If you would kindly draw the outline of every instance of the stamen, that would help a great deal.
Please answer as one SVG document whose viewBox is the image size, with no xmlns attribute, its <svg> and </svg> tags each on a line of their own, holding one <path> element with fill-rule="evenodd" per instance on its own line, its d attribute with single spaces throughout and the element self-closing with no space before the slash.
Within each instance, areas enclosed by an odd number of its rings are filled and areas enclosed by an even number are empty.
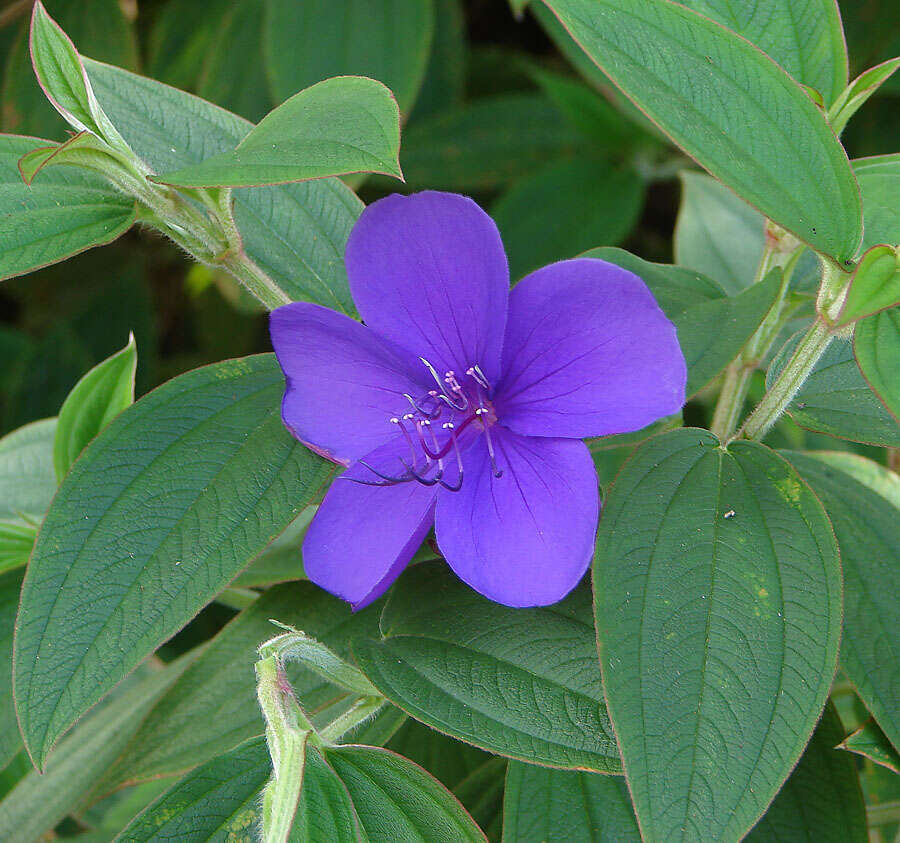
<svg viewBox="0 0 900 843">
<path fill-rule="evenodd" d="M 479 366 L 475 365 L 466 370 L 466 374 L 474 380 L 487 391 L 490 391 L 490 386 L 487 380 Z"/>
<path fill-rule="evenodd" d="M 402 393 L 403 395 L 408 401 L 415 411 L 430 419 L 437 419 L 442 411 L 439 402 L 434 410 L 428 411 L 408 393 Z M 436 395 L 432 395 L 433 391 L 429 392 L 427 397 L 434 399 Z"/>
<path fill-rule="evenodd" d="M 412 459 L 412 463 L 414 467 L 417 467 L 417 452 L 413 441 L 408 431 L 399 418 L 392 417 L 390 421 L 399 426 L 409 446 Z"/>
<path fill-rule="evenodd" d="M 494 478 L 499 478 L 503 475 L 503 471 L 497 466 L 493 445 L 490 433 L 490 425 L 484 425 L 483 427 L 487 446 L 491 462 L 492 471 Z"/>
</svg>

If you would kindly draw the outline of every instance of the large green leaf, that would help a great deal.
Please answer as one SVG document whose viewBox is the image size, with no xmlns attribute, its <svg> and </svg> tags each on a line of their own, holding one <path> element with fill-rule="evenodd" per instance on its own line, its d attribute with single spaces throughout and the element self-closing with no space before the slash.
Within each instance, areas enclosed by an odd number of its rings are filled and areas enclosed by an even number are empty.
<svg viewBox="0 0 900 843">
<path fill-rule="evenodd" d="M 548 4 L 584 50 L 640 108 L 694 159 L 753 206 L 819 250 L 842 262 L 854 257 L 862 232 L 859 192 L 845 154 L 812 99 L 785 72 L 752 45 L 710 19 L 678 4 L 659 0 L 638 4 L 625 0 L 548 0 Z"/>
<path fill-rule="evenodd" d="M 585 772 L 548 769 L 513 761 L 509 763 L 504 801 L 503 839 L 509 843 L 619 843 L 640 843 L 641 839 L 626 783 L 622 778 Z"/>
<path fill-rule="evenodd" d="M 4 768 L 21 748 L 21 740 L 16 719 L 11 689 L 12 659 L 14 625 L 19 598 L 22 576 L 18 570 L 0 574 L 0 675 L 4 679 L 0 687 L 0 771 Z"/>
<path fill-rule="evenodd" d="M 132 335 L 124 348 L 108 358 L 86 373 L 73 389 L 60 409 L 54 442 L 54 465 L 57 478 L 61 481 L 72 464 L 87 444 L 97 435 L 122 411 L 133 403 L 137 362 L 136 344 Z"/>
<path fill-rule="evenodd" d="M 615 167 L 603 160 L 584 157 L 551 162 L 515 183 L 492 207 L 491 214 L 499 227 L 509 260 L 511 277 L 516 280 L 525 274 L 555 261 L 574 257 L 587 249 L 600 245 L 611 245 L 621 242 L 636 223 L 643 202 L 644 190 L 642 181 L 633 169 Z"/>
<path fill-rule="evenodd" d="M 207 366 L 168 382 L 126 410 L 87 449 L 66 478 L 44 522 L 29 566 L 17 625 L 15 690 L 20 721 L 31 756 L 41 765 L 60 734 L 147 655 L 181 627 L 275 537 L 318 492 L 333 468 L 294 440 L 283 426 L 279 408 L 284 381 L 273 355 L 262 355 Z"/>
<path fill-rule="evenodd" d="M 235 214 L 247 254 L 281 286 L 292 299 L 312 301 L 350 314 L 355 313 L 342 258 L 347 238 L 363 206 L 353 192 L 338 179 L 318 179 L 296 184 L 234 190 Z M 98 100 L 131 146 L 156 173 L 198 163 L 217 154 L 232 150 L 253 127 L 250 123 L 199 98 L 126 71 L 88 60 L 84 61 Z"/>
<path fill-rule="evenodd" d="M 807 429 L 854 441 L 880 445 L 900 447 L 900 427 L 866 382 L 854 358 L 853 347 L 848 340 L 836 338 L 831 343 L 787 408 L 788 413 L 798 425 Z M 771 385 L 783 368 L 804 332 L 800 331 L 789 340 L 772 361 L 766 375 L 767 387 Z M 888 383 L 897 378 L 895 373 L 890 373 Z M 891 319 L 879 313 L 877 319 Z"/>
<path fill-rule="evenodd" d="M 353 74 L 371 77 L 384 83 L 394 92 L 404 114 L 409 112 L 421 84 L 428 58 L 434 23 L 431 3 L 426 0 L 384 0 L 376 7 L 358 0 L 306 0 L 301 4 L 288 0 L 268 0 L 266 5 L 265 36 L 266 65 L 276 101 L 282 101 L 300 90 L 329 77 Z"/>
<path fill-rule="evenodd" d="M 430 727 L 495 753 L 551 766 L 572 767 L 610 773 L 621 770 L 614 736 L 604 709 L 602 683 L 597 665 L 589 593 L 584 586 L 553 608 L 512 609 L 490 602 L 461 583 L 441 561 L 416 565 L 394 587 L 381 620 L 382 642 L 359 640 L 353 644 L 354 655 L 369 679 L 396 705 Z"/>
<path fill-rule="evenodd" d="M 158 696 L 174 681 L 195 655 L 190 652 L 162 669 L 149 669 L 129 678 L 111 699 L 86 716 L 60 744 L 43 773 L 32 768 L 0 804 L 0 829 L 14 830 L 16 842 L 35 843 L 51 832 L 56 824 L 77 807 L 107 766 L 126 743 Z"/>
<path fill-rule="evenodd" d="M 739 840 L 758 820 L 798 760 L 822 710 L 835 671 L 841 623 L 841 578 L 837 547 L 823 506 L 787 462 L 759 443 L 735 442 L 726 451 L 710 432 L 684 428 L 646 441 L 621 471 L 607 498 L 600 526 L 594 569 L 595 613 L 605 691 L 641 829 L 647 840 Z"/>
<path fill-rule="evenodd" d="M 829 703 L 799 763 L 764 816 L 745 839 L 750 843 L 805 843 L 810 840 L 819 843 L 865 843 L 868 839 L 865 808 L 855 765 L 850 757 L 836 748 L 845 735 L 835 707 Z"/>
<path fill-rule="evenodd" d="M 885 243 L 895 245 L 900 243 L 900 217 L 897 213 L 896 198 L 900 189 L 900 153 L 885 155 L 854 160 L 853 164 L 862 197 L 864 212 L 864 233 L 862 248 L 867 249 L 875 245 Z"/>
<path fill-rule="evenodd" d="M 98 175 L 68 167 L 50 168 L 31 186 L 25 185 L 17 165 L 23 154 L 49 143 L 40 139 L 15 136 L 0 136 L 0 280 L 23 274 L 59 261 L 92 247 L 112 241 L 129 229 L 135 220 L 136 209 L 134 201 L 118 193 Z"/>
<path fill-rule="evenodd" d="M 27 523 L 22 514 L 36 520 L 41 518 L 49 507 L 57 486 L 53 465 L 53 445 L 57 422 L 55 417 L 30 423 L 0 439 L 0 520 Z"/>
<path fill-rule="evenodd" d="M 482 98 L 414 124 L 403 135 L 401 163 L 407 183 L 414 188 L 426 187 L 453 190 L 488 190 L 497 188 L 544 164 L 552 158 L 572 154 L 584 145 L 584 140 L 564 119 L 557 107 L 544 97 L 529 93 L 514 93 Z"/>
<path fill-rule="evenodd" d="M 234 150 L 221 153 L 194 165 L 158 175 L 154 180 L 162 183 L 190 187 L 243 187 L 294 182 L 360 172 L 374 172 L 401 177 L 398 158 L 400 139 L 399 111 L 390 90 L 375 80 L 358 76 L 343 76 L 322 81 L 296 94 L 271 112 L 243 138 Z"/>
<path fill-rule="evenodd" d="M 609 261 L 633 272 L 645 281 L 669 319 L 676 325 L 679 342 L 688 367 L 687 395 L 692 395 L 700 390 L 732 361 L 760 324 L 776 299 L 781 285 L 781 272 L 772 272 L 762 281 L 733 296 L 727 296 L 717 284 L 701 274 L 682 267 L 650 263 L 619 249 L 600 248 L 589 251 L 584 255 Z M 711 324 L 716 326 L 716 331 L 710 331 Z"/>
<path fill-rule="evenodd" d="M 140 781 L 187 771 L 252 737 L 264 734 L 264 724 L 256 698 L 254 666 L 259 645 L 280 632 L 269 620 L 273 619 L 302 629 L 343 656 L 348 653 L 350 635 L 369 634 L 376 630 L 381 604 L 353 614 L 348 605 L 306 582 L 273 588 L 233 620 L 212 641 L 199 658 L 159 701 L 105 779 L 107 790 L 122 783 Z M 313 713 L 348 695 L 346 691 L 326 682 L 320 675 L 292 664 L 287 670 L 303 709 Z"/>
<path fill-rule="evenodd" d="M 764 0 L 750 4 L 734 4 L 726 0 L 684 0 L 684 5 L 710 17 L 746 38 L 764 51 L 798 81 L 818 91 L 828 105 L 834 101 L 848 83 L 848 59 L 839 9 L 836 0 L 801 0 L 793 2 L 778 0 Z"/>
<path fill-rule="evenodd" d="M 832 462 L 822 462 L 813 454 L 787 451 L 786 456 L 818 495 L 830 517 L 841 552 L 845 595 L 843 637 L 841 647 L 841 665 L 867 707 L 894 745 L 900 750 L 900 702 L 897 692 L 900 687 L 900 610 L 896 598 L 900 584 L 900 545 L 897 540 L 897 527 L 900 510 L 886 498 L 839 468 Z M 873 471 L 890 475 L 887 470 L 870 463 Z"/>
<path fill-rule="evenodd" d="M 854 334 L 853 351 L 860 370 L 871 388 L 896 421 L 900 424 L 900 383 L 897 376 L 900 371 L 900 307 L 895 307 L 865 319 L 857 325 Z"/>
<path fill-rule="evenodd" d="M 404 758 L 384 749 L 362 746 L 334 747 L 325 754 L 327 759 L 348 790 L 362 825 L 371 843 L 391 843 L 436 840 L 452 842 L 463 841 L 485 841 L 484 835 L 453 795 L 421 768 Z"/>
<path fill-rule="evenodd" d="M 682 171 L 680 175 L 682 186 L 682 197 L 677 219 L 674 238 L 675 260 L 678 264 L 703 273 L 721 284 L 729 294 L 735 294 L 748 286 L 753 280 L 763 252 L 764 244 L 764 218 L 721 183 L 705 174 L 691 171 Z"/>
</svg>

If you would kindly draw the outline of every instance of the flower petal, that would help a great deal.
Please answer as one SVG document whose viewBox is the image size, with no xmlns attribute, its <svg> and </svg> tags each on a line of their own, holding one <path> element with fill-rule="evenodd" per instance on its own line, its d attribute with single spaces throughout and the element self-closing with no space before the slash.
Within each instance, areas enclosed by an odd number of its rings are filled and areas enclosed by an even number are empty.
<svg viewBox="0 0 900 843">
<path fill-rule="evenodd" d="M 582 258 L 552 264 L 527 276 L 512 290 L 503 356 L 504 375 L 494 403 L 501 423 L 522 434 L 579 438 L 635 431 L 680 409 L 685 401 L 686 367 L 673 324 L 667 319 L 644 282 L 635 274 L 599 259 Z"/>
<path fill-rule="evenodd" d="M 435 489 L 412 481 L 390 486 L 363 485 L 352 480 L 378 480 L 377 476 L 366 466 L 357 463 L 335 480 L 311 523 L 303 542 L 303 559 L 306 576 L 319 586 L 352 604 L 354 609 L 362 608 L 381 596 L 402 571 L 421 544 L 433 523 Z M 364 462 L 383 473 L 396 476 L 404 470 L 399 458 L 405 454 L 406 443 L 399 437 L 365 457 Z"/>
<path fill-rule="evenodd" d="M 396 426 L 389 419 L 410 409 L 404 391 L 419 399 L 430 387 L 424 367 L 412 357 L 376 335 L 373 331 L 348 317 L 320 306 L 306 303 L 293 303 L 277 309 L 270 315 L 270 331 L 273 345 L 287 382 L 282 408 L 283 420 L 294 436 L 328 458 L 346 465 L 398 435 Z"/>
<path fill-rule="evenodd" d="M 496 425 L 491 430 L 498 466 L 504 472 L 500 478 L 494 477 L 486 447 L 480 441 L 463 453 L 464 479 L 460 492 L 439 491 L 436 512 L 436 541 L 450 566 L 464 582 L 490 599 L 509 606 L 520 607 L 548 605 L 562 599 L 582 578 L 592 557 L 599 509 L 598 483 L 592 459 L 585 443 L 566 439 L 524 437 Z"/>
<path fill-rule="evenodd" d="M 460 374 L 477 363 L 493 383 L 498 379 L 509 286 L 508 264 L 496 225 L 475 202 L 461 195 L 428 191 L 407 196 L 391 195 L 370 205 L 359 218 L 349 238 L 345 258 L 352 295 L 362 317 L 370 327 L 397 344 L 428 360 L 442 374 L 451 369 Z"/>
</svg>

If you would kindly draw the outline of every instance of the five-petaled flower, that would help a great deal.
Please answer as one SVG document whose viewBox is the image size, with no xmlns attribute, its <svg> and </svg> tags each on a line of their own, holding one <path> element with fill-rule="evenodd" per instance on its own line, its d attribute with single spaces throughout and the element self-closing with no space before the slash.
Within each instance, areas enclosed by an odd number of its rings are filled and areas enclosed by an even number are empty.
<svg viewBox="0 0 900 843">
<path fill-rule="evenodd" d="M 437 543 L 448 564 L 464 582 L 494 601 L 516 607 L 552 604 L 566 595 L 583 576 L 591 558 L 599 510 L 598 484 L 592 458 L 582 438 L 634 431 L 682 408 L 687 371 L 674 329 L 639 276 L 604 261 L 583 258 L 559 262 L 531 273 L 510 291 L 507 259 L 495 224 L 471 199 L 453 194 L 426 192 L 408 196 L 392 195 L 367 207 L 352 231 L 345 253 L 351 292 L 365 325 L 313 303 L 291 303 L 271 313 L 271 338 L 287 382 L 282 411 L 285 424 L 301 443 L 350 468 L 332 484 L 306 535 L 302 552 L 308 578 L 359 608 L 380 597 L 401 572 L 434 524 Z"/>
</svg>

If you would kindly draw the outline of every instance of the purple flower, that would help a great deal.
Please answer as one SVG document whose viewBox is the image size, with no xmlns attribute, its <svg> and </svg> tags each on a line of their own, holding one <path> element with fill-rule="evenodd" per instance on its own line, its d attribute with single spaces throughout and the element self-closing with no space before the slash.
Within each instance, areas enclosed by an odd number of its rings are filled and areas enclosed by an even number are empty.
<svg viewBox="0 0 900 843">
<path fill-rule="evenodd" d="M 592 555 L 599 509 L 598 485 L 592 458 L 582 438 L 634 431 L 681 408 L 685 397 L 686 367 L 674 330 L 640 277 L 604 261 L 583 258 L 559 262 L 528 275 L 510 292 L 507 259 L 495 224 L 471 199 L 455 194 L 425 192 L 406 197 L 394 194 L 367 207 L 346 245 L 346 263 L 351 291 L 365 325 L 320 306 L 296 302 L 273 311 L 270 322 L 273 345 L 288 382 L 281 411 L 286 426 L 304 445 L 350 468 L 333 483 L 309 529 L 303 547 L 305 570 L 311 580 L 359 608 L 378 598 L 399 575 L 434 524 L 439 549 L 460 579 L 493 601 L 516 607 L 547 605 L 562 599 L 582 578 Z"/>
</svg>

